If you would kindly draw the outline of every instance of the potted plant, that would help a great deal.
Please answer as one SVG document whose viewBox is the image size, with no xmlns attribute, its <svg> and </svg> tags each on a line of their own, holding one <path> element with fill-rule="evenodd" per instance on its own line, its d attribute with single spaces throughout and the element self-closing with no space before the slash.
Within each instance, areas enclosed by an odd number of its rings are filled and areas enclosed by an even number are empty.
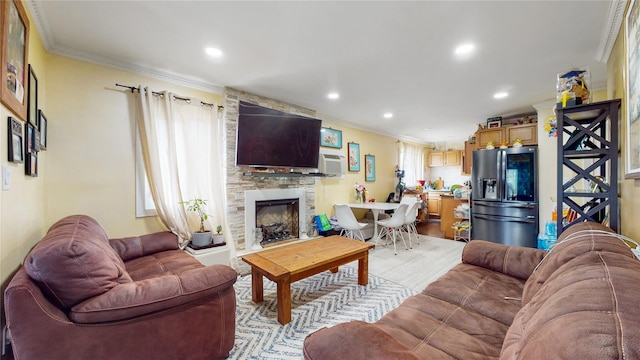
<svg viewBox="0 0 640 360">
<path fill-rule="evenodd" d="M 215 245 L 219 245 L 224 243 L 224 236 L 222 232 L 222 226 L 220 225 L 219 224 L 216 228 L 216 233 L 217 234 L 213 235 L 213 244 Z"/>
<path fill-rule="evenodd" d="M 195 212 L 198 216 L 200 220 L 200 227 L 198 231 L 192 233 L 191 240 L 190 240 L 192 245 L 200 247 L 210 245 L 212 241 L 212 231 L 206 231 L 204 227 L 204 222 L 208 219 L 209 215 L 205 213 L 206 200 L 195 198 L 194 199 L 186 201 L 180 203 L 187 206 L 187 211 Z"/>
</svg>

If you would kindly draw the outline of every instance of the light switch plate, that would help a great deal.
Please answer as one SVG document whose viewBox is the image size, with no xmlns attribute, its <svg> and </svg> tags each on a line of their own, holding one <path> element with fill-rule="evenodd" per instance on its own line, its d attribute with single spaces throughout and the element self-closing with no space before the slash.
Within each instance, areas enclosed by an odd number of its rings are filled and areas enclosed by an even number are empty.
<svg viewBox="0 0 640 360">
<path fill-rule="evenodd" d="M 4 165 L 2 167 L 2 190 L 9 190 L 10 188 L 10 170 L 8 166 Z"/>
</svg>

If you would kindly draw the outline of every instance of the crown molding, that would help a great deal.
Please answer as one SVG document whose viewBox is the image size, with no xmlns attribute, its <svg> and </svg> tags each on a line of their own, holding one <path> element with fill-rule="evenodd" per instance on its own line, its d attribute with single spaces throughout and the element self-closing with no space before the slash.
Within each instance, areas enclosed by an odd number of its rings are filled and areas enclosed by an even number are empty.
<svg viewBox="0 0 640 360">
<path fill-rule="evenodd" d="M 619 32 L 624 16 L 624 12 L 627 6 L 627 0 L 612 0 L 610 4 L 606 22 L 603 31 L 599 47 L 596 54 L 596 60 L 606 63 L 607 62 Z"/>
<path fill-rule="evenodd" d="M 35 23 L 36 27 L 46 51 L 50 53 L 86 62 L 117 69 L 168 82 L 198 90 L 221 94 L 223 91 L 223 86 L 196 79 L 185 77 L 175 73 L 164 72 L 109 58 L 104 57 L 89 53 L 80 51 L 76 51 L 63 47 L 57 46 L 50 30 L 45 11 L 40 1 L 34 1 L 30 0 L 25 2 L 31 15 L 31 20 Z"/>
</svg>

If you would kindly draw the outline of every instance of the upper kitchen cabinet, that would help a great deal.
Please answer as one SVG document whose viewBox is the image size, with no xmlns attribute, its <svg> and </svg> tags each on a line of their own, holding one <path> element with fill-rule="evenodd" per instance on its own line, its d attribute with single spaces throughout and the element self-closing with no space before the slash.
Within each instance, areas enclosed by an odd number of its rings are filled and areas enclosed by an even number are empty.
<svg viewBox="0 0 640 360">
<path fill-rule="evenodd" d="M 457 150 L 451 150 L 444 152 L 433 152 L 429 153 L 429 160 L 428 165 L 429 167 L 448 166 L 457 166 L 461 165 L 461 151 Z"/>
<path fill-rule="evenodd" d="M 522 142 L 522 145 L 538 145 L 537 132 L 537 123 L 530 123 L 532 124 L 527 124 L 510 126 L 505 128 L 506 132 L 506 136 L 508 144 L 512 145 L 515 140 L 519 138 Z"/>
<path fill-rule="evenodd" d="M 476 137 L 477 138 L 476 142 L 477 146 L 476 149 L 485 149 L 490 140 L 496 148 L 500 145 L 503 140 L 510 146 L 512 146 L 514 141 L 519 138 L 522 142 L 522 145 L 538 145 L 537 132 L 537 123 L 530 123 L 528 124 L 505 126 L 497 128 L 478 130 Z"/>
<path fill-rule="evenodd" d="M 472 153 L 475 149 L 476 151 L 476 146 L 475 142 L 469 140 L 464 142 L 464 151 L 462 159 L 462 174 L 465 175 L 471 175 L 472 161 Z"/>
<path fill-rule="evenodd" d="M 492 128 L 490 129 L 478 130 L 477 132 L 476 139 L 477 149 L 482 149 L 486 148 L 487 144 L 490 142 L 492 142 L 494 146 L 499 146 L 502 141 L 506 139 L 505 137 L 505 133 L 503 128 Z"/>
</svg>

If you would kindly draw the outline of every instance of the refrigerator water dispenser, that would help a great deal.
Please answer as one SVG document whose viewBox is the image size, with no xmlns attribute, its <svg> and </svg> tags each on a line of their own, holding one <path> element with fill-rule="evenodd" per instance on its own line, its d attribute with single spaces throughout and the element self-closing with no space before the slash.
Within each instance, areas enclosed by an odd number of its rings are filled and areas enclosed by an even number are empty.
<svg viewBox="0 0 640 360">
<path fill-rule="evenodd" d="M 481 189 L 483 189 L 483 194 L 482 198 L 487 199 L 497 199 L 497 181 L 494 177 L 493 179 L 489 178 L 484 178 L 486 179 L 482 179 L 482 185 Z"/>
</svg>

